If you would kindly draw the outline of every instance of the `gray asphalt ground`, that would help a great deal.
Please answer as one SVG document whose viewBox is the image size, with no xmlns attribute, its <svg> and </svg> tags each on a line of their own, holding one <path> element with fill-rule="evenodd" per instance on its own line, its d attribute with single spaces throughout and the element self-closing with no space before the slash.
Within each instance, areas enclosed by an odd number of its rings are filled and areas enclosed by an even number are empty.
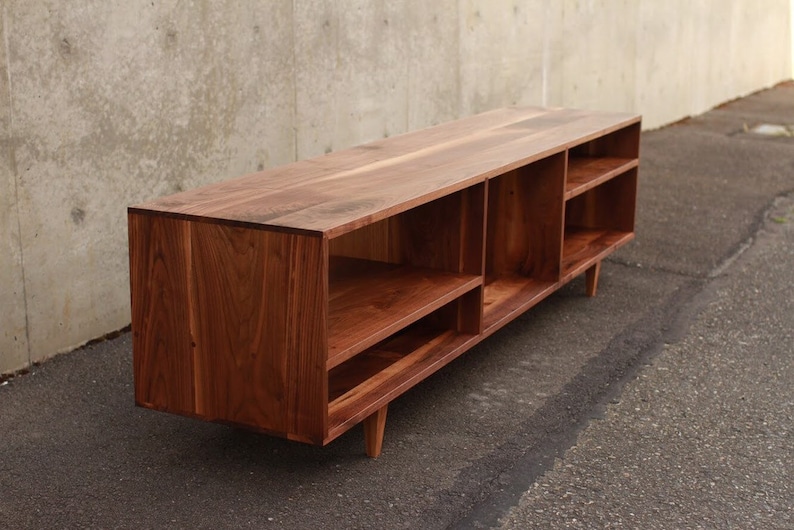
<svg viewBox="0 0 794 530">
<path fill-rule="evenodd" d="M 748 130 L 760 123 L 794 124 L 794 82 L 729 103 L 701 116 L 643 135 L 637 240 L 604 263 L 598 297 L 587 299 L 580 278 L 390 405 L 383 454 L 378 460 L 364 457 L 362 433 L 357 428 L 324 448 L 313 447 L 133 407 L 130 342 L 129 333 L 54 358 L 0 386 L 0 526 L 11 528 L 792 528 L 794 435 L 794 138 L 755 135 Z"/>
<path fill-rule="evenodd" d="M 778 200 L 767 222 L 744 253 L 695 298 L 707 305 L 687 330 L 640 370 L 638 378 L 628 383 L 601 420 L 595 421 L 580 434 L 577 441 L 530 489 L 503 520 L 503 529 L 550 528 L 738 528 L 794 529 L 794 317 L 794 197 Z"/>
</svg>

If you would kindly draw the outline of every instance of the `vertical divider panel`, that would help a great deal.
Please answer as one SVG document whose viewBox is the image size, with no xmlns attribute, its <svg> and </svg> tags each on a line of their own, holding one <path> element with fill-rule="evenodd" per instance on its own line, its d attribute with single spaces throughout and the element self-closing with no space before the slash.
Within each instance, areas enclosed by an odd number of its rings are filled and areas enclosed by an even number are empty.
<svg viewBox="0 0 794 530">
<path fill-rule="evenodd" d="M 517 169 L 489 179 L 486 211 L 488 216 L 486 221 L 485 268 L 486 281 L 490 282 L 503 274 L 515 272 L 523 256 L 528 253 L 518 229 L 523 217 L 519 209 L 521 202 L 518 194 Z"/>
<path fill-rule="evenodd" d="M 478 275 L 484 277 L 487 194 L 487 186 L 485 181 L 462 191 L 461 200 L 460 260 L 459 272 Z M 480 334 L 483 329 L 483 286 L 463 296 L 459 302 L 459 308 L 458 321 L 455 329 L 463 333 Z"/>
<path fill-rule="evenodd" d="M 460 256 L 461 261 L 458 271 L 470 274 L 482 275 L 484 263 L 485 227 L 486 193 L 486 183 L 480 183 L 461 191 L 461 205 Z"/>
<path fill-rule="evenodd" d="M 478 288 L 463 295 L 459 301 L 458 320 L 454 329 L 462 333 L 475 335 L 483 332 L 483 286 Z"/>
<path fill-rule="evenodd" d="M 534 248 L 536 252 L 535 263 L 535 277 L 543 281 L 559 281 L 561 274 L 562 253 L 564 236 L 564 193 L 568 154 L 567 150 L 539 161 L 538 166 L 538 181 L 530 200 L 530 207 L 534 212 L 531 234 L 531 238 L 537 242 Z"/>
</svg>

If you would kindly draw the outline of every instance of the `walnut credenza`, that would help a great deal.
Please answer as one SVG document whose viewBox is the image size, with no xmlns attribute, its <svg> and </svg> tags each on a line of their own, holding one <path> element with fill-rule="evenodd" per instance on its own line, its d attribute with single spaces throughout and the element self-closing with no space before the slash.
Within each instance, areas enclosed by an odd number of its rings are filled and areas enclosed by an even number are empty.
<svg viewBox="0 0 794 530">
<path fill-rule="evenodd" d="M 128 209 L 135 397 L 138 406 L 241 426 L 311 444 L 326 444 L 363 420 L 367 453 L 376 457 L 381 450 L 388 403 L 580 274 L 585 274 L 587 295 L 595 295 L 601 260 L 634 237 L 640 130 L 640 116 L 564 109 L 506 108 L 154 200 Z"/>
</svg>

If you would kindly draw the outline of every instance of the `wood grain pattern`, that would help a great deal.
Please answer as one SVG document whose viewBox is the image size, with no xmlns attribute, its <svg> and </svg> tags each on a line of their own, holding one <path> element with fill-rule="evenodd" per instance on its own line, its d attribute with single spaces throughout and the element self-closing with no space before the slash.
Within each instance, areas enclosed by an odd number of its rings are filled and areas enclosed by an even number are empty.
<svg viewBox="0 0 794 530">
<path fill-rule="evenodd" d="M 177 413 L 191 415 L 195 413 L 192 339 L 189 327 L 189 268 L 190 228 L 187 222 L 172 219 L 130 214 L 128 220 L 130 264 L 133 365 L 136 403 L 141 406 Z"/>
<path fill-rule="evenodd" d="M 484 183 L 416 207 L 391 217 L 373 223 L 329 240 L 329 248 L 332 256 L 340 256 L 411 265 L 454 272 L 466 272 L 472 274 L 482 274 L 484 195 Z"/>
<path fill-rule="evenodd" d="M 332 257 L 347 257 L 389 263 L 401 263 L 398 247 L 400 239 L 399 229 L 401 224 L 398 216 L 372 223 L 333 239 L 329 239 L 329 252 Z"/>
<path fill-rule="evenodd" d="M 588 297 L 592 297 L 596 295 L 598 286 L 598 282 L 600 274 L 601 265 L 601 261 L 597 261 L 596 263 L 586 270 L 586 294 Z"/>
<path fill-rule="evenodd" d="M 638 166 L 638 159 L 611 157 L 569 157 L 565 191 L 565 200 L 569 199 L 581 194 L 613 178 L 618 175 Z"/>
<path fill-rule="evenodd" d="M 289 290 L 287 309 L 287 344 L 281 355 L 287 356 L 288 410 L 288 438 L 296 440 L 318 443 L 326 436 L 328 427 L 327 408 L 328 379 L 325 365 L 328 346 L 328 299 L 329 295 L 328 264 L 329 259 L 327 240 L 312 237 L 290 236 L 290 272 L 288 280 Z"/>
<path fill-rule="evenodd" d="M 416 266 L 455 272 L 462 272 L 462 227 L 465 221 L 462 215 L 463 197 L 468 194 L 464 190 L 414 208 L 396 217 L 400 222 L 398 246 L 395 250 L 401 263 L 409 263 Z M 481 217 L 478 222 L 482 225 Z"/>
<path fill-rule="evenodd" d="M 323 439 L 325 427 L 324 411 L 325 389 L 324 365 L 325 335 L 324 281 L 322 239 L 238 228 L 205 223 L 194 223 L 192 233 L 193 288 L 195 292 L 194 314 L 196 351 L 197 412 L 205 418 L 251 426 L 285 436 L 316 441 Z"/>
<path fill-rule="evenodd" d="M 565 227 L 603 228 L 629 232 L 634 230 L 637 189 L 637 168 L 633 168 L 592 189 L 565 202 Z"/>
<path fill-rule="evenodd" d="M 328 401 L 331 402 L 337 399 L 352 389 L 363 383 L 372 376 L 382 371 L 396 362 L 410 352 L 403 352 L 391 351 L 395 348 L 385 349 L 381 345 L 376 345 L 350 360 L 331 369 L 329 373 L 329 392 Z"/>
<path fill-rule="evenodd" d="M 374 374 L 329 404 L 329 429 L 327 442 L 332 440 L 448 363 L 478 342 L 478 335 L 460 334 L 451 330 L 436 330 L 431 337 L 421 332 L 416 336 L 399 337 L 402 347 L 407 342 L 412 342 L 414 349 L 408 354 Z M 388 349 L 388 344 L 381 347 Z"/>
<path fill-rule="evenodd" d="M 445 304 L 482 284 L 482 278 L 478 276 L 447 272 L 409 266 L 404 266 L 384 272 L 380 266 L 372 273 L 332 283 L 329 287 L 328 346 L 328 369 L 332 368 L 404 327 L 431 313 Z"/>
<path fill-rule="evenodd" d="M 275 227 L 301 232 L 317 232 L 333 237 L 420 205 L 544 157 L 552 152 L 586 142 L 601 134 L 639 123 L 639 117 L 627 114 L 597 113 L 559 109 L 524 108 L 502 110 L 461 120 L 307 161 L 298 162 L 231 181 L 185 192 L 133 207 L 133 211 L 154 211 L 196 219 L 207 217 L 220 220 Z"/>
<path fill-rule="evenodd" d="M 631 158 L 639 158 L 640 123 L 636 122 L 616 129 L 610 132 L 601 134 L 587 141 L 583 141 L 577 145 L 570 147 L 571 157 L 608 157 Z"/>
<path fill-rule="evenodd" d="M 438 326 L 432 319 L 427 318 L 419 322 L 414 323 L 347 361 L 335 367 L 329 371 L 329 402 L 335 401 L 344 395 L 423 346 L 438 340 L 441 335 L 454 335 L 454 330 Z"/>
<path fill-rule="evenodd" d="M 498 277 L 486 285 L 484 290 L 483 313 L 483 332 L 487 335 L 500 328 L 520 315 L 556 290 L 559 286 L 556 282 L 540 281 L 517 274 L 506 274 Z"/>
<path fill-rule="evenodd" d="M 326 444 L 363 420 L 368 454 L 380 454 L 388 403 L 581 273 L 586 273 L 586 294 L 595 295 L 601 260 L 634 237 L 640 126 L 639 116 L 560 109 L 514 108 L 500 110 L 155 200 L 129 209 L 130 256 L 136 401 L 141 405 L 204 419 L 239 425 L 314 444 Z"/>
<path fill-rule="evenodd" d="M 303 160 L 153 200 L 132 208 L 169 213 L 212 217 L 217 209 L 241 199 L 261 200 L 257 192 L 299 187 L 309 182 L 321 179 L 331 179 L 340 173 L 368 167 L 373 170 L 394 158 L 407 158 L 421 156 L 486 130 L 498 129 L 512 123 L 545 113 L 547 109 L 537 108 L 503 108 L 472 116 L 463 120 L 441 124 L 434 127 L 395 136 L 309 160 Z"/>
<path fill-rule="evenodd" d="M 560 153 L 526 167 L 489 180 L 488 185 L 488 235 L 486 245 L 486 276 L 491 277 L 516 273 L 542 281 L 556 281 L 559 276 L 559 263 L 561 252 L 563 210 L 563 192 L 565 168 L 565 153 Z"/>
<path fill-rule="evenodd" d="M 560 283 L 564 283 L 583 273 L 590 267 L 604 258 L 613 251 L 634 239 L 634 232 L 624 232 L 601 229 L 570 228 L 566 230 Z"/>
<path fill-rule="evenodd" d="M 349 270 L 356 270 L 355 274 L 343 277 L 334 272 L 340 267 L 333 264 L 329 300 L 329 342 L 328 367 L 332 368 L 388 336 L 395 331 L 433 312 L 448 302 L 481 285 L 483 254 L 485 185 L 481 184 L 419 206 L 387 219 L 347 233 L 328 242 L 333 262 L 339 262 L 338 257 L 352 257 L 374 261 L 372 271 L 363 270 L 360 262 L 356 265 L 343 260 Z M 459 300 L 449 311 L 447 327 L 475 333 L 480 330 L 481 304 L 477 294 Z M 405 264 L 401 269 L 386 268 L 377 262 Z"/>
<path fill-rule="evenodd" d="M 461 209 L 460 213 L 461 223 L 459 250 L 460 263 L 457 271 L 472 274 L 483 274 L 485 265 L 485 243 L 486 233 L 485 229 L 487 201 L 487 193 L 486 184 L 482 183 L 466 189 L 461 192 Z"/>
<path fill-rule="evenodd" d="M 387 406 L 383 406 L 365 419 L 364 422 L 365 444 L 367 456 L 373 458 L 377 458 L 381 454 L 385 430 L 385 425 L 387 414 Z"/>
</svg>

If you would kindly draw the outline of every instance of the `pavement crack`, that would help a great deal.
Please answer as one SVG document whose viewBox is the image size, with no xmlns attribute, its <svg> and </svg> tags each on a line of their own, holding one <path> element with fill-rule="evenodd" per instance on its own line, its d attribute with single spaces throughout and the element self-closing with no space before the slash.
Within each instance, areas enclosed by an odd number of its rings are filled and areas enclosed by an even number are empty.
<svg viewBox="0 0 794 530">
<path fill-rule="evenodd" d="M 780 208 L 780 203 L 792 200 L 794 197 L 794 189 L 790 189 L 773 197 L 767 205 L 756 217 L 750 229 L 750 236 L 740 243 L 713 269 L 705 276 L 709 279 L 714 279 L 721 276 L 748 250 L 753 246 L 760 233 L 763 232 L 774 217 L 773 213 Z"/>
<path fill-rule="evenodd" d="M 716 267 L 708 273 L 707 278 L 712 279 L 716 278 L 724 274 L 726 270 L 730 268 L 737 259 L 749 249 L 751 248 L 755 240 L 755 236 L 752 236 L 746 240 L 731 254 Z"/>
</svg>

